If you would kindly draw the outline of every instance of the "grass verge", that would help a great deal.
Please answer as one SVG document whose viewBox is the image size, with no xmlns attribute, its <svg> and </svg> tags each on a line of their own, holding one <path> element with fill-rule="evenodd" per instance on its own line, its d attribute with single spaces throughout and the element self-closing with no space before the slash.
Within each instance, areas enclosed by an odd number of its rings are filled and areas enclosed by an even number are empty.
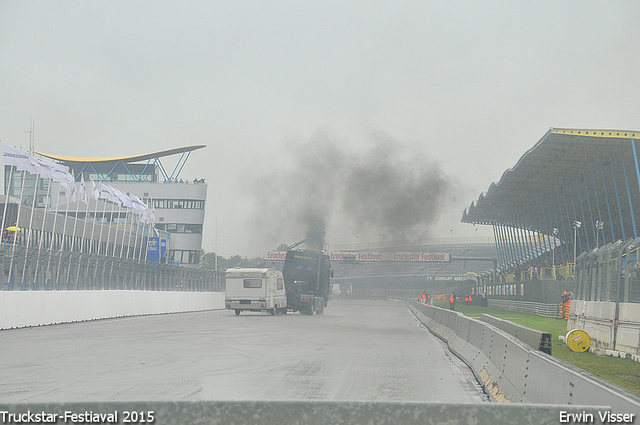
<svg viewBox="0 0 640 425">
<path fill-rule="evenodd" d="M 455 310 L 469 317 L 480 318 L 482 313 L 508 320 L 535 329 L 541 330 L 552 334 L 552 350 L 553 356 L 587 371 L 606 380 L 636 393 L 640 395 L 640 363 L 629 360 L 597 355 L 589 352 L 579 353 L 571 351 L 558 337 L 567 333 L 567 319 L 558 319 L 527 313 L 483 307 L 461 305 L 457 304 Z M 433 304 L 439 307 L 449 309 L 449 303 L 445 301 L 437 301 Z"/>
</svg>

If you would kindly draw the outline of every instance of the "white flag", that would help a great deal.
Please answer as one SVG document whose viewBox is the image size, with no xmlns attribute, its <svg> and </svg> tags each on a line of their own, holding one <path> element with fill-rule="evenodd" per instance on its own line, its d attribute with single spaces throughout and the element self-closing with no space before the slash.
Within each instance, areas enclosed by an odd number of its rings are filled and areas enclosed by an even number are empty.
<svg viewBox="0 0 640 425">
<path fill-rule="evenodd" d="M 54 174 L 55 165 L 53 162 L 35 158 L 35 157 L 31 156 L 30 158 L 31 166 L 37 175 L 38 174 L 43 178 L 49 179 L 53 178 Z"/>
<path fill-rule="evenodd" d="M 115 194 L 118 199 L 118 203 L 123 206 L 126 207 L 133 208 L 130 198 L 125 194 L 118 189 L 114 187 L 113 189 Z"/>
<path fill-rule="evenodd" d="M 74 177 L 73 172 L 72 170 L 72 174 L 69 174 L 66 182 L 67 186 L 62 185 L 64 186 L 66 190 L 65 196 L 72 202 L 76 203 L 76 194 L 75 175 Z"/>
<path fill-rule="evenodd" d="M 52 167 L 52 176 L 51 178 L 55 181 L 60 183 L 63 187 L 68 186 L 67 182 L 69 181 L 69 171 L 68 173 L 69 168 L 66 166 L 49 161 Z"/>
<path fill-rule="evenodd" d="M 103 183 L 101 186 L 100 197 L 100 198 L 108 200 L 112 202 L 120 204 L 120 202 L 117 196 L 114 188 L 110 186 Z"/>
<path fill-rule="evenodd" d="M 147 224 L 149 220 L 149 218 L 148 209 L 146 209 L 140 212 L 139 221 L 142 223 Z"/>
<path fill-rule="evenodd" d="M 88 202 L 86 190 L 84 178 L 84 174 L 82 172 L 81 177 L 81 179 L 79 193 L 79 201 L 83 202 L 86 205 L 88 205 Z"/>
<path fill-rule="evenodd" d="M 15 166 L 17 170 L 24 170 L 29 172 L 35 175 L 35 171 L 31 163 L 31 155 L 23 150 L 5 145 L 2 145 L 2 164 Z"/>
<path fill-rule="evenodd" d="M 141 212 L 145 210 L 147 210 L 147 206 L 142 200 L 132 193 L 130 193 L 129 196 L 132 207 L 134 209 Z"/>
<path fill-rule="evenodd" d="M 92 184 L 91 195 L 95 200 L 98 200 L 100 197 L 100 193 L 97 188 L 94 180 L 92 180 Z"/>
</svg>

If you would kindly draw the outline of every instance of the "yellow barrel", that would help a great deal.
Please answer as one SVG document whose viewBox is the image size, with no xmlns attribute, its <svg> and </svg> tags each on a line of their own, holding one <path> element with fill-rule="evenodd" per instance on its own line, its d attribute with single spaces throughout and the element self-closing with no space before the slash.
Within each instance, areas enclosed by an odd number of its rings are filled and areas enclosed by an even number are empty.
<svg viewBox="0 0 640 425">
<path fill-rule="evenodd" d="M 590 346 L 591 341 L 590 337 L 586 331 L 579 329 L 574 329 L 569 331 L 568 331 L 565 337 L 565 343 L 569 349 L 575 352 L 583 352 L 587 350 Z"/>
</svg>

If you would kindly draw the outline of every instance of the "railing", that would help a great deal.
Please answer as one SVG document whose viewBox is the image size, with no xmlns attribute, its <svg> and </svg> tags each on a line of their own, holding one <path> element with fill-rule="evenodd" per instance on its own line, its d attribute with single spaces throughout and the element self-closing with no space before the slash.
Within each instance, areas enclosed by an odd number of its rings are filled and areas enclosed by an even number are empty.
<svg viewBox="0 0 640 425">
<path fill-rule="evenodd" d="M 574 263 L 570 263 L 565 265 L 560 265 L 553 267 L 545 267 L 523 270 L 519 275 L 514 272 L 511 272 L 504 274 L 498 276 L 499 283 L 512 283 L 522 281 L 541 280 L 574 281 Z"/>
<path fill-rule="evenodd" d="M 224 290 L 224 273 L 206 269 L 193 268 L 142 261 L 135 259 L 74 252 L 49 251 L 3 243 L 0 248 L 0 261 L 3 266 L 2 276 L 5 290 L 139 290 L 216 292 Z"/>
</svg>

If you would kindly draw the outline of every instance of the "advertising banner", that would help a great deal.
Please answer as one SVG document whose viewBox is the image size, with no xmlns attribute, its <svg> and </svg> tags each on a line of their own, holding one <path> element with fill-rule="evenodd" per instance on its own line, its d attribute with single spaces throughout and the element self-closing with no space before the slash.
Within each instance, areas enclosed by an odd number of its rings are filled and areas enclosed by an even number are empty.
<svg viewBox="0 0 640 425">
<path fill-rule="evenodd" d="M 160 263 L 160 244 L 159 237 L 148 237 L 147 240 L 147 261 L 151 262 Z"/>
<path fill-rule="evenodd" d="M 477 280 L 475 276 L 471 275 L 465 275 L 463 276 L 427 276 L 424 278 L 428 281 L 473 281 L 475 282 Z"/>
<path fill-rule="evenodd" d="M 168 263 L 167 241 L 167 240 L 168 239 L 160 239 L 160 258 L 162 263 L 164 264 Z"/>
<path fill-rule="evenodd" d="M 349 252 L 331 252 L 327 253 L 332 261 L 347 261 L 370 262 L 381 262 L 385 261 L 400 262 L 451 262 L 451 255 L 447 253 L 415 252 L 399 252 L 351 251 Z M 284 261 L 286 257 L 286 251 L 271 251 L 263 253 L 263 259 L 267 261 Z"/>
</svg>

